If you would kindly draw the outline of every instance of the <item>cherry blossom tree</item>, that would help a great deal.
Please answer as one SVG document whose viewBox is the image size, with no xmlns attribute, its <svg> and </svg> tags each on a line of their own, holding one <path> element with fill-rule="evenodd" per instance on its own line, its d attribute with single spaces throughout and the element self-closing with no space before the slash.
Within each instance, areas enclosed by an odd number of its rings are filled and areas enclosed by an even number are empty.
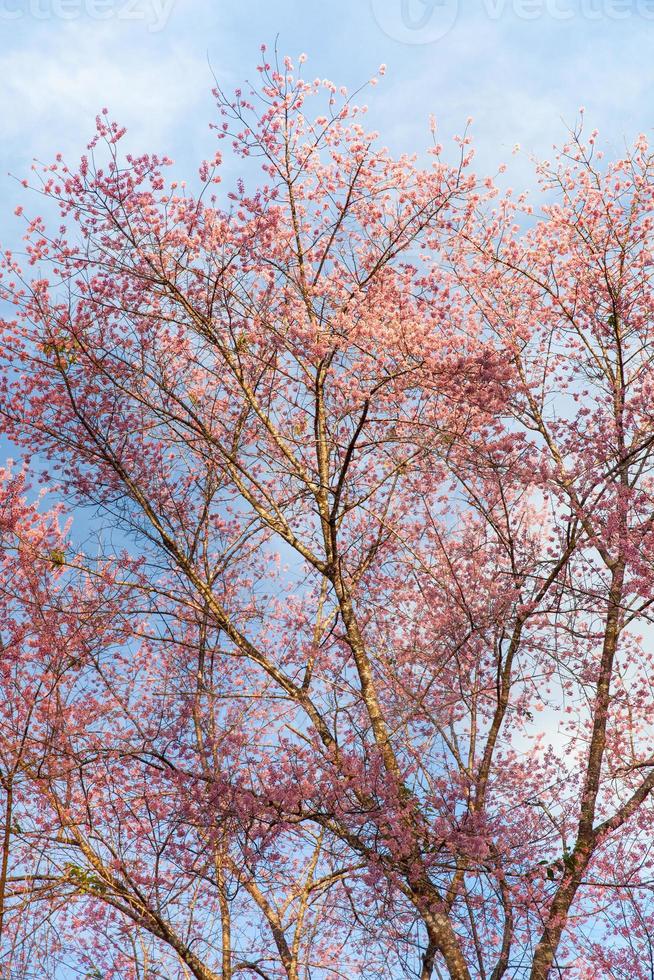
<svg viewBox="0 0 654 980">
<path fill-rule="evenodd" d="M 653 163 L 643 136 L 623 158 L 608 164 L 579 128 L 553 163 L 539 165 L 539 205 L 472 175 L 470 137 L 456 139 L 453 163 L 435 141 L 425 158 L 394 157 L 366 127 L 364 106 L 327 80 L 306 81 L 290 60 L 268 65 L 264 51 L 258 84 L 230 99 L 218 88 L 216 136 L 243 176 L 224 192 L 222 154 L 200 165 L 197 189 L 170 178 L 168 158 L 122 154 L 123 131 L 103 113 L 82 164 L 36 166 L 33 183 L 51 217 L 26 218 L 26 261 L 6 252 L 0 290 L 15 312 L 4 320 L 0 403 L 6 434 L 24 456 L 24 472 L 3 481 L 2 634 L 6 707 L 1 747 L 4 846 L 0 892 L 7 977 L 30 960 L 53 979 L 62 963 L 91 977 L 326 980 L 360 978 L 650 977 L 652 968 L 653 699 L 649 626 L 654 584 L 652 295 Z M 37 502 L 26 473 L 64 501 L 73 521 Z"/>
</svg>

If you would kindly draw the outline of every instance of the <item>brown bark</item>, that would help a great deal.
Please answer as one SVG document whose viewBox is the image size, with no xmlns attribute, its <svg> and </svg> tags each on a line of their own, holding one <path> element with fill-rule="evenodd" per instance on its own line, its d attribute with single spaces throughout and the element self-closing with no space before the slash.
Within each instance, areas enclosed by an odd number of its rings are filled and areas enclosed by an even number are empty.
<svg viewBox="0 0 654 980">
<path fill-rule="evenodd" d="M 606 742 L 606 734 L 610 700 L 610 691 L 614 662 L 620 634 L 621 605 L 624 586 L 625 563 L 621 560 L 613 565 L 599 674 L 596 686 L 593 726 L 585 779 L 582 795 L 576 842 L 549 910 L 543 931 L 535 950 L 530 980 L 547 980 L 554 965 L 562 934 L 567 924 L 570 909 L 585 871 L 596 847 L 598 838 L 594 826 L 596 807 Z"/>
</svg>

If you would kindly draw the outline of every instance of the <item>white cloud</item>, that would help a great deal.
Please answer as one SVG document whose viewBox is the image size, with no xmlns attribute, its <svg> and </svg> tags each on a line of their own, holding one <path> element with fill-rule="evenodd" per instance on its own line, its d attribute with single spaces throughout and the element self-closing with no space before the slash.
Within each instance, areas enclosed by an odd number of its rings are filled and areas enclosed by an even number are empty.
<svg viewBox="0 0 654 980">
<path fill-rule="evenodd" d="M 33 156 L 49 160 L 56 151 L 76 154 L 83 150 L 93 132 L 95 116 L 107 105 L 112 118 L 127 126 L 138 140 L 139 149 L 171 152 L 171 142 L 180 145 L 180 129 L 186 136 L 206 130 L 210 104 L 211 73 L 205 60 L 175 42 L 162 43 L 160 35 L 149 35 L 145 24 L 112 22 L 104 25 L 81 20 L 31 32 L 28 42 L 13 47 L 0 56 L 0 116 L 3 133 L 3 163 L 28 165 Z"/>
</svg>

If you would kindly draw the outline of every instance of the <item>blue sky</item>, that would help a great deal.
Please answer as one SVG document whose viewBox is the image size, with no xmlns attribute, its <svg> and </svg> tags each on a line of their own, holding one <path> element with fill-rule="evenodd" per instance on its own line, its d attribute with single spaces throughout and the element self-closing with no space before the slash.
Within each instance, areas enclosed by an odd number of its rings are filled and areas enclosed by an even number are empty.
<svg viewBox="0 0 654 980">
<path fill-rule="evenodd" d="M 474 117 L 479 170 L 492 171 L 500 160 L 508 160 L 518 186 L 530 182 L 528 154 L 547 155 L 584 104 L 590 127 L 597 126 L 616 150 L 638 131 L 650 132 L 654 118 L 654 0 L 473 0 L 400 0 L 331 0 L 323 3 L 253 0 L 0 0 L 0 208 L 0 240 L 9 243 L 19 231 L 11 215 L 21 192 L 8 173 L 23 177 L 33 157 L 48 160 L 59 150 L 72 157 L 81 151 L 92 131 L 94 115 L 104 105 L 129 128 L 131 147 L 168 152 L 184 170 L 215 146 L 207 127 L 212 115 L 210 66 L 227 89 L 254 75 L 260 42 L 273 43 L 278 33 L 281 53 L 309 54 L 308 73 L 353 86 L 369 77 L 382 62 L 389 66 L 385 80 L 368 98 L 375 125 L 393 148 L 420 150 L 429 143 L 428 116 L 436 114 L 441 140 L 463 129 L 468 116 Z M 513 144 L 520 143 L 524 153 L 511 161 Z"/>
</svg>

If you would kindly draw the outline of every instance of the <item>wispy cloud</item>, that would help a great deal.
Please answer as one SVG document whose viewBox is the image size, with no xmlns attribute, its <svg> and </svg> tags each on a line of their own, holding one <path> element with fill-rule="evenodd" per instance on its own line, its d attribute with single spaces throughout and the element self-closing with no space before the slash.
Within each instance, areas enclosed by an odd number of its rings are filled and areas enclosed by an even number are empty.
<svg viewBox="0 0 654 980">
<path fill-rule="evenodd" d="M 141 30 L 130 36 L 123 23 L 91 24 L 81 21 L 69 23 L 49 33 L 42 28 L 23 42 L 0 53 L 0 114 L 3 136 L 3 156 L 12 163 L 25 163 L 34 156 L 50 158 L 57 150 L 78 152 L 92 133 L 96 114 L 106 105 L 112 116 L 130 128 L 142 148 L 171 150 L 171 144 L 184 145 L 190 134 L 199 126 L 206 127 L 211 77 L 206 60 L 200 53 L 174 41 L 168 45 L 156 44 Z"/>
</svg>

